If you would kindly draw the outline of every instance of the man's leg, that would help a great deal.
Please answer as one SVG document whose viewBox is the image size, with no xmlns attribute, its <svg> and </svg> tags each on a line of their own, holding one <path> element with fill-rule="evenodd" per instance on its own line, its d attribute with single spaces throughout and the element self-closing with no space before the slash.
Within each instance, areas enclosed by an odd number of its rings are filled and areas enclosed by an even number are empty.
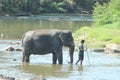
<svg viewBox="0 0 120 80">
<path fill-rule="evenodd" d="M 82 67 L 83 60 L 80 60 L 80 64 Z"/>
<path fill-rule="evenodd" d="M 81 60 L 77 60 L 78 61 L 74 64 L 78 65 L 76 64 Z"/>
</svg>

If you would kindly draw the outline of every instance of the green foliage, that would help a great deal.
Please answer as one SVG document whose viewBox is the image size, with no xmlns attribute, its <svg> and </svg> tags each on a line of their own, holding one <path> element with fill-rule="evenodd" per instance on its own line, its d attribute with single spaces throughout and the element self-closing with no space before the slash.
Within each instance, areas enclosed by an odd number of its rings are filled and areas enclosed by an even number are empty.
<svg viewBox="0 0 120 80">
<path fill-rule="evenodd" d="M 88 30 L 87 34 L 88 32 L 88 38 L 92 38 L 90 39 L 94 38 L 95 40 L 102 41 L 110 41 L 119 36 L 120 31 L 118 30 L 120 29 L 112 29 L 106 28 L 102 28 L 98 27 L 100 28 L 90 28 L 90 30 Z M 113 35 L 113 33 L 114 33 L 114 34 Z"/>
<path fill-rule="evenodd" d="M 92 27 L 86 29 L 86 27 L 84 30 L 84 27 L 78 30 L 74 33 L 74 36 L 76 41 L 80 41 L 81 37 L 81 35 L 82 37 L 85 32 L 87 36 L 87 38 L 86 38 L 88 42 L 93 42 L 88 44 L 92 45 L 90 46 L 97 45 L 102 47 L 106 46 L 104 45 L 108 43 L 113 43 L 120 44 L 120 35 L 119 37 L 120 31 L 120 21 L 119 23 L 120 19 L 120 0 L 112 0 L 108 3 L 106 3 L 100 4 L 99 2 L 95 4 L 93 14 L 93 18 L 95 18 L 94 25 L 93 23 Z"/>
<path fill-rule="evenodd" d="M 81 12 L 86 11 L 86 13 L 91 13 L 93 11 L 93 7 L 96 2 L 99 2 L 100 4 L 107 3 L 110 1 L 108 0 L 73 0 L 76 6 Z"/>
<path fill-rule="evenodd" d="M 76 44 L 78 44 L 81 39 L 87 38 L 88 34 L 87 36 L 87 33 L 90 29 L 90 27 L 85 27 L 85 26 L 77 30 L 73 33 L 73 35 L 75 39 Z"/>
<path fill-rule="evenodd" d="M 76 36 L 83 35 L 91 28 L 89 27 L 83 27 L 74 32 L 73 36 L 78 37 Z"/>
<path fill-rule="evenodd" d="M 82 38 L 83 40 L 83 36 L 85 36 L 85 38 L 86 42 L 89 47 L 96 47 L 94 48 L 99 47 L 103 47 L 108 43 L 113 43 L 120 44 L 120 38 L 119 33 L 120 35 L 120 30 L 115 28 L 111 28 L 111 29 L 107 27 L 85 27 L 81 28 L 73 33 L 73 35 L 76 43 L 77 45 Z"/>
<path fill-rule="evenodd" d="M 94 26 L 102 26 L 108 24 L 112 24 L 120 21 L 120 0 L 112 0 L 108 3 L 109 4 L 105 3 L 102 5 L 101 5 L 98 3 L 96 3 L 95 7 L 94 5 L 93 18 L 95 18 L 95 21 Z M 120 26 L 119 27 L 120 29 Z"/>
<path fill-rule="evenodd" d="M 91 13 L 93 9 L 93 6 L 97 1 L 100 2 L 101 5 L 104 1 L 105 2 L 109 0 L 0 0 L 0 13 L 5 14 L 3 13 L 7 14 L 11 14 L 13 15 L 22 13 L 31 14 L 49 13 L 76 13 L 80 12 L 87 13 Z"/>
<path fill-rule="evenodd" d="M 107 6 L 107 4 L 99 5 L 101 4 L 97 3 L 96 4 L 94 8 L 93 14 L 93 18 L 95 18 L 95 24 L 98 25 L 102 25 L 106 23 L 107 22 L 103 22 L 106 21 L 107 18 L 108 17 L 103 15 L 106 14 L 106 10 L 105 10 Z"/>
<path fill-rule="evenodd" d="M 115 43 L 120 44 L 120 37 L 118 36 L 114 38 L 113 38 L 112 42 Z"/>
</svg>

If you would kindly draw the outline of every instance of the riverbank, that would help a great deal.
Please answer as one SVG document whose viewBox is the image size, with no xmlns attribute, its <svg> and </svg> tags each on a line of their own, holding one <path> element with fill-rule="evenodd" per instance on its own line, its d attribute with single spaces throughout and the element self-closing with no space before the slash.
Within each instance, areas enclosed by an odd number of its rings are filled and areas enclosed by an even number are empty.
<svg viewBox="0 0 120 80">
<path fill-rule="evenodd" d="M 107 48 L 105 47 L 110 44 L 116 45 L 120 45 L 120 36 L 119 38 L 120 30 L 116 28 L 99 27 L 83 27 L 73 33 L 74 38 L 75 40 L 75 44 L 79 44 L 79 43 L 81 39 L 85 39 L 86 40 L 86 44 L 88 48 L 95 49 Z"/>
</svg>

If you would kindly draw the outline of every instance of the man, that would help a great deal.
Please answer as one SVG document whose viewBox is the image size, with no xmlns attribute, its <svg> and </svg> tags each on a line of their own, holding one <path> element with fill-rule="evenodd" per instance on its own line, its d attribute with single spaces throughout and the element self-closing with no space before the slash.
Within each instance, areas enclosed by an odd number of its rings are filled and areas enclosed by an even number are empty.
<svg viewBox="0 0 120 80">
<path fill-rule="evenodd" d="M 84 49 L 84 44 L 85 40 L 81 40 L 81 44 L 79 46 L 79 57 L 76 63 L 74 64 L 78 65 L 77 64 L 80 60 L 80 64 L 81 66 L 84 59 L 84 51 L 87 49 Z"/>
</svg>

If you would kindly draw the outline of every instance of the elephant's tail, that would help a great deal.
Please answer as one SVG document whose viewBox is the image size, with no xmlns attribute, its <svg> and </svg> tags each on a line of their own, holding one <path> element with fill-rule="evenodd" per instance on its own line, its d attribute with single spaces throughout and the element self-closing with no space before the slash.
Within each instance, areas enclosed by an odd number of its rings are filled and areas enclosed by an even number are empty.
<svg viewBox="0 0 120 80">
<path fill-rule="evenodd" d="M 24 34 L 21 39 L 22 39 L 22 43 L 21 47 L 23 47 L 23 40 L 25 36 L 25 34 Z"/>
</svg>

